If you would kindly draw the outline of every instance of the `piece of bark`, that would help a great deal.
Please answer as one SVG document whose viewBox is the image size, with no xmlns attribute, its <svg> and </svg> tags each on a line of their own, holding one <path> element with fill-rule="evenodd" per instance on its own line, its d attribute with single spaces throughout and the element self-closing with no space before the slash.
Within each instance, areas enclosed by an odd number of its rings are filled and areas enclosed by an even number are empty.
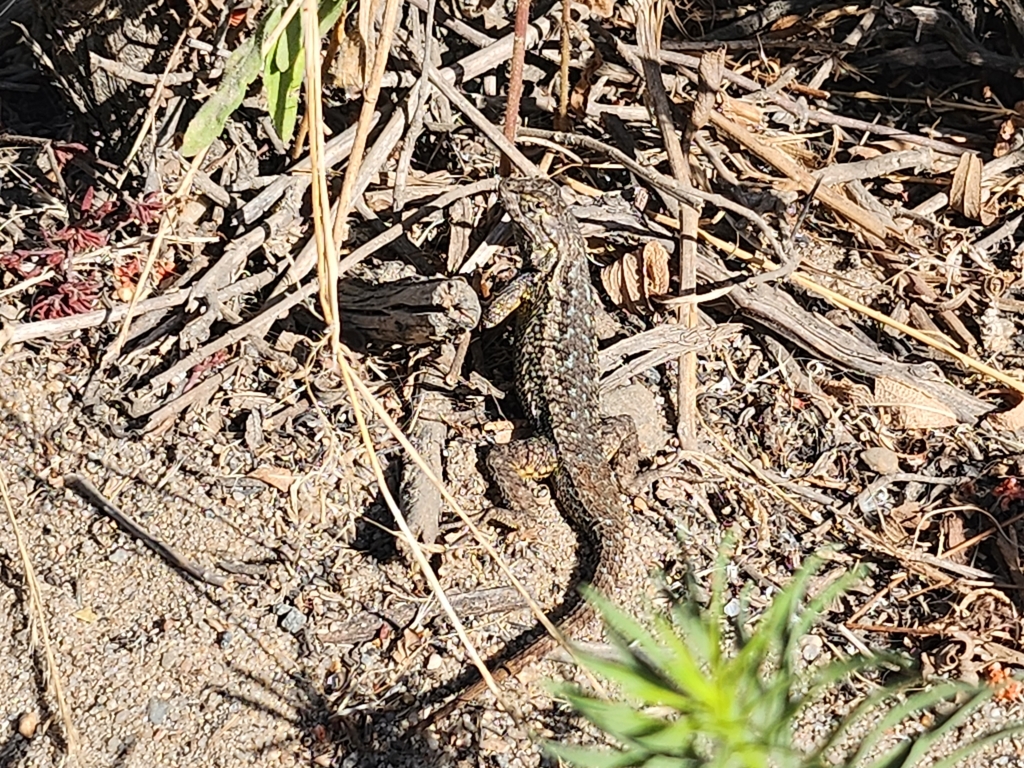
<svg viewBox="0 0 1024 768">
<path fill-rule="evenodd" d="M 443 478 L 442 453 L 447 443 L 448 430 L 447 420 L 452 411 L 451 400 L 451 387 L 448 383 L 446 373 L 455 358 L 455 349 L 448 343 L 442 349 L 438 357 L 417 379 L 412 424 L 408 432 L 411 443 L 437 478 Z M 442 507 L 442 497 L 439 489 L 409 456 L 405 456 L 402 471 L 400 494 L 403 511 L 410 529 L 418 541 L 430 546 L 438 539 Z M 398 545 L 411 564 L 412 559 L 405 550 L 405 542 L 399 537 Z"/>
<path fill-rule="evenodd" d="M 778 287 L 762 284 L 751 287 L 736 286 L 725 297 L 745 315 L 761 323 L 811 354 L 831 360 L 846 370 L 858 371 L 873 377 L 887 377 L 898 380 L 937 399 L 952 411 L 961 422 L 972 424 L 995 408 L 992 404 L 974 397 L 945 381 L 934 364 L 915 365 L 894 361 L 872 345 L 837 327 L 823 318 L 800 307 L 793 298 Z M 699 276 L 706 282 L 724 284 L 733 279 L 730 273 L 705 256 L 699 262 Z"/>
<path fill-rule="evenodd" d="M 368 343 L 417 345 L 449 340 L 476 327 L 482 314 L 478 297 L 464 278 L 427 278 L 412 277 L 390 282 L 375 284 L 359 280 L 348 280 L 339 285 L 339 303 L 342 309 L 342 326 L 346 333 L 355 331 Z"/>
<path fill-rule="evenodd" d="M 354 615 L 330 630 L 318 635 L 320 641 L 330 644 L 357 644 L 371 641 L 380 636 L 382 626 L 386 624 L 394 628 L 402 628 L 410 624 L 422 609 L 420 603 L 402 602 L 380 614 L 368 611 Z M 448 596 L 449 600 L 459 615 L 477 617 L 498 612 L 505 612 L 525 607 L 525 602 L 516 590 L 511 587 L 501 587 Z M 443 612 L 435 603 L 434 612 L 423 619 L 430 620 Z"/>
</svg>

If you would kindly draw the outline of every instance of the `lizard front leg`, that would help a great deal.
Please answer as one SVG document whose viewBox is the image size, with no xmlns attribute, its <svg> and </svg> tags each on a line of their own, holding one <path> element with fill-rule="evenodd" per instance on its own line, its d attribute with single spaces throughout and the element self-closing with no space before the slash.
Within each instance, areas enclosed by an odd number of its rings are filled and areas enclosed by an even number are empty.
<svg viewBox="0 0 1024 768">
<path fill-rule="evenodd" d="M 538 435 L 504 445 L 494 446 L 487 455 L 486 464 L 491 475 L 499 489 L 503 501 L 509 508 L 490 515 L 501 522 L 515 528 L 529 527 L 531 514 L 537 504 L 533 491 L 533 483 L 552 475 L 559 465 L 555 443 L 545 436 Z"/>
<path fill-rule="evenodd" d="M 494 297 L 484 310 L 480 324 L 482 328 L 492 328 L 499 324 L 520 307 L 523 302 L 528 300 L 535 287 L 544 277 L 538 272 L 526 272 L 518 275 L 512 280 L 500 291 Z"/>
</svg>

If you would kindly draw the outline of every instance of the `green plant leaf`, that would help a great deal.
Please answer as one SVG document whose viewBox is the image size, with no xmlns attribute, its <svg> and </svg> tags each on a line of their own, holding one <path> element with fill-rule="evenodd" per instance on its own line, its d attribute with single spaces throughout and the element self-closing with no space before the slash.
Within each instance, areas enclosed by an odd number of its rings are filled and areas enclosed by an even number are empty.
<svg viewBox="0 0 1024 768">
<path fill-rule="evenodd" d="M 560 692 L 577 711 L 598 727 L 623 742 L 638 741 L 649 734 L 664 729 L 665 722 L 659 718 L 652 717 L 640 712 L 633 706 L 625 702 L 606 701 L 592 697 L 570 687 L 566 687 Z"/>
<path fill-rule="evenodd" d="M 931 768 L 952 768 L 965 758 L 981 751 L 991 745 L 1024 732 L 1024 723 L 1016 723 L 979 738 L 961 747 L 948 756 L 933 763 Z"/>
<path fill-rule="evenodd" d="M 805 610 L 801 612 L 792 629 L 794 635 L 801 638 L 808 633 L 812 625 L 816 623 L 818 619 L 828 611 L 830 605 L 840 597 L 845 594 L 859 581 L 863 579 L 866 571 L 864 567 L 858 566 L 833 581 L 807 603 Z M 814 564 L 815 570 L 819 569 L 823 561 L 815 557 Z"/>
<path fill-rule="evenodd" d="M 925 733 L 916 737 L 912 748 L 903 764 L 906 768 L 910 768 L 918 763 L 934 743 L 943 738 L 956 729 L 984 703 L 990 699 L 994 693 L 993 689 L 985 687 L 980 689 L 963 683 L 958 683 L 958 692 L 970 692 L 974 694 L 969 702 L 962 704 L 946 714 L 939 714 L 935 716 L 935 720 Z"/>
<path fill-rule="evenodd" d="M 716 570 L 708 609 L 691 600 L 674 604 L 669 613 L 652 617 L 649 629 L 593 592 L 589 597 L 604 617 L 609 635 L 621 654 L 615 660 L 580 653 L 580 662 L 619 685 L 625 700 L 605 702 L 575 689 L 563 689 L 571 705 L 622 745 L 620 751 L 600 752 L 556 746 L 548 752 L 562 755 L 578 766 L 640 766 L 652 768 L 822 768 L 832 765 L 828 753 L 844 742 L 853 727 L 870 725 L 846 768 L 915 768 L 940 739 L 949 737 L 993 692 L 947 682 L 920 691 L 918 680 L 883 685 L 863 700 L 835 727 L 824 745 L 806 756 L 793 745 L 793 724 L 798 714 L 826 690 L 852 674 L 888 665 L 906 669 L 909 660 L 888 653 L 842 659 L 809 670 L 797 669 L 800 642 L 829 607 L 861 575 L 856 572 L 840 576 L 809 601 L 806 591 L 821 561 L 810 557 L 785 588 L 776 594 L 758 619 L 749 618 L 745 594 L 728 643 L 725 636 L 724 567 Z M 879 756 L 877 746 L 892 728 L 962 691 L 972 691 L 974 698 L 945 715 L 936 715 L 927 731 L 901 740 Z M 1024 724 L 1015 724 L 969 745 L 935 766 L 943 768 L 993 742 L 1024 731 Z M 644 711 L 629 701 L 656 704 L 669 710 Z M 690 580 L 689 595 L 698 594 Z"/>
<path fill-rule="evenodd" d="M 544 745 L 544 750 L 552 756 L 562 759 L 571 764 L 585 768 L 626 768 L 644 765 L 647 756 L 641 753 L 592 748 L 587 748 L 548 741 Z"/>
<path fill-rule="evenodd" d="M 922 711 L 953 695 L 963 685 L 956 683 L 945 683 L 908 696 L 906 700 L 892 707 L 877 723 L 873 723 L 871 733 L 864 738 L 850 765 L 856 764 L 867 756 L 886 732 L 916 712 Z M 892 764 L 880 761 L 874 764 L 874 768 Z"/>
<path fill-rule="evenodd" d="M 580 588 L 584 598 L 594 606 L 614 638 L 622 641 L 626 646 L 637 644 L 650 657 L 656 660 L 663 655 L 664 651 L 657 643 L 655 639 L 642 624 L 587 584 Z"/>
<path fill-rule="evenodd" d="M 626 695 L 642 702 L 646 705 L 661 705 L 672 706 L 685 712 L 692 708 L 690 697 L 675 691 L 670 685 L 666 685 L 666 680 L 635 656 L 627 654 L 622 661 L 611 661 L 595 656 L 579 653 L 580 661 L 589 669 L 620 685 Z"/>
<path fill-rule="evenodd" d="M 263 80 L 267 93 L 270 115 L 275 129 L 284 143 L 291 141 L 297 119 L 298 108 L 305 68 L 301 13 L 297 13 L 290 20 L 284 31 L 268 51 L 263 61 Z M 321 36 L 331 29 L 346 6 L 346 0 L 326 0 L 320 3 L 318 15 L 319 19 L 318 28 Z M 273 29 L 283 15 L 283 7 L 277 7 L 269 14 L 266 29 Z"/>
<path fill-rule="evenodd" d="M 347 4 L 347 0 L 321 0 L 319 7 L 319 31 L 321 36 L 326 34 L 334 26 Z"/>
<path fill-rule="evenodd" d="M 709 618 L 706 622 L 692 621 L 689 631 L 680 632 L 674 631 L 675 627 L 665 617 L 655 618 L 654 624 L 659 643 L 667 650 L 666 659 L 659 671 L 672 681 L 676 689 L 710 707 L 721 695 L 713 683 L 715 664 L 701 653 L 707 647 L 708 633 L 704 632 L 704 624 L 714 620 Z"/>
<path fill-rule="evenodd" d="M 860 720 L 875 710 L 886 700 L 900 695 L 919 683 L 917 679 L 905 681 L 901 686 L 879 687 L 856 705 L 853 710 L 846 715 L 831 734 L 826 742 L 814 751 L 814 759 L 821 759 L 825 753 L 839 744 L 853 726 L 857 724 Z"/>
<path fill-rule="evenodd" d="M 680 692 L 706 702 L 716 693 L 701 669 L 693 659 L 687 646 L 679 641 L 668 647 L 630 616 L 591 588 L 583 588 L 584 596 L 592 602 L 604 621 L 610 638 L 619 648 L 622 653 L 620 664 L 637 676 L 635 682 L 624 678 L 619 670 L 602 668 L 607 662 L 582 653 L 588 660 L 588 667 L 608 676 L 621 684 L 643 682 L 647 685 L 646 694 L 637 689 L 633 694 L 648 704 L 671 704 L 667 697 L 681 703 Z M 673 681 L 683 687 L 683 691 L 674 691 Z M 659 697 L 645 699 L 645 695 Z"/>
<path fill-rule="evenodd" d="M 302 39 L 301 13 L 296 13 L 263 60 L 263 81 L 266 89 L 271 119 L 279 137 L 286 143 L 291 140 L 296 122 L 304 70 L 304 51 Z M 273 27 L 283 14 L 283 9 L 278 7 L 268 17 L 268 26 Z"/>
<path fill-rule="evenodd" d="M 667 721 L 663 720 L 661 728 L 648 734 L 637 740 L 637 746 L 656 754 L 675 756 L 681 756 L 692 751 L 695 738 L 700 734 L 695 726 L 695 722 L 689 718 L 683 717 L 673 721 Z"/>
<path fill-rule="evenodd" d="M 277 6 L 264 16 L 257 31 L 232 52 L 225 65 L 223 76 L 215 91 L 200 108 L 187 126 L 181 149 L 184 157 L 194 156 L 207 147 L 219 136 L 231 114 L 240 106 L 251 83 L 262 73 L 267 91 L 271 117 L 278 133 L 285 141 L 292 136 L 296 119 L 304 65 L 300 14 L 295 15 L 264 58 L 260 54 L 265 35 L 276 26 L 283 13 L 283 7 Z M 336 23 L 348 0 L 321 0 L 318 11 L 320 36 L 324 34 Z"/>
<path fill-rule="evenodd" d="M 227 120 L 244 99 L 248 87 L 259 74 L 261 61 L 259 43 L 260 35 L 253 35 L 232 52 L 225 65 L 224 73 L 216 90 L 200 108 L 190 122 L 184 136 L 181 150 L 182 156 L 191 157 L 208 147 L 221 133 Z"/>
</svg>

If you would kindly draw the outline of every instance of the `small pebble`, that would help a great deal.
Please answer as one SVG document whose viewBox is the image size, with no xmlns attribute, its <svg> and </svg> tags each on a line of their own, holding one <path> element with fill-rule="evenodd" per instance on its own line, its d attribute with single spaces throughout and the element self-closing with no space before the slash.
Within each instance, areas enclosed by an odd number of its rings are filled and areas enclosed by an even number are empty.
<svg viewBox="0 0 1024 768">
<path fill-rule="evenodd" d="M 307 622 L 306 616 L 295 608 L 289 605 L 287 612 L 279 618 L 279 623 L 282 628 L 288 632 L 294 634 L 300 632 L 305 626 Z"/>
<path fill-rule="evenodd" d="M 32 739 L 34 736 L 39 723 L 39 718 L 38 713 L 33 711 L 23 714 L 19 720 L 18 725 L 18 731 L 20 735 L 26 739 Z"/>
<path fill-rule="evenodd" d="M 899 472 L 899 459 L 896 453 L 887 448 L 881 447 L 874 447 L 865 450 L 860 454 L 860 458 L 868 468 L 882 475 L 890 475 Z"/>
<path fill-rule="evenodd" d="M 739 615 L 740 609 L 740 603 L 738 599 L 734 598 L 724 605 L 723 611 L 725 615 L 731 618 L 734 618 Z"/>
<path fill-rule="evenodd" d="M 168 670 L 176 667 L 179 659 L 179 653 L 172 649 L 164 652 L 161 657 L 160 662 L 161 667 Z"/>
<path fill-rule="evenodd" d="M 811 662 L 817 659 L 820 655 L 823 647 L 822 640 L 815 635 L 809 635 L 802 640 L 801 652 L 802 658 L 806 661 Z"/>
<path fill-rule="evenodd" d="M 166 719 L 169 707 L 168 703 L 156 698 L 152 698 L 149 702 L 147 715 L 150 722 L 154 725 L 162 725 Z"/>
<path fill-rule="evenodd" d="M 132 554 L 123 548 L 118 548 L 108 556 L 109 561 L 117 565 L 123 564 L 129 560 Z"/>
</svg>

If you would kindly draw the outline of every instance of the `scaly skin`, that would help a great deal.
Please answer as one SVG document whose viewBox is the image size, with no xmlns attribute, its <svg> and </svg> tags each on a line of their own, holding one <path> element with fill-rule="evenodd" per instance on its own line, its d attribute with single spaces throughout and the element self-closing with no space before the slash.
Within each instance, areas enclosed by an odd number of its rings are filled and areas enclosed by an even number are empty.
<svg viewBox="0 0 1024 768">
<path fill-rule="evenodd" d="M 536 504 L 528 480 L 553 475 L 555 498 L 561 513 L 577 532 L 580 548 L 578 564 L 564 602 L 549 615 L 563 635 L 570 636 L 592 621 L 593 611 L 577 592 L 581 583 L 589 583 L 606 594 L 612 593 L 624 554 L 633 539 L 630 519 L 619 498 L 619 486 L 608 466 L 609 444 L 617 438 L 623 460 L 635 463 L 637 454 L 635 426 L 629 418 L 603 419 L 600 414 L 598 342 L 595 330 L 596 299 L 590 282 L 584 237 L 552 181 L 541 179 L 506 179 L 499 186 L 499 197 L 511 217 L 525 263 L 523 273 L 492 302 L 482 322 L 492 327 L 513 311 L 516 315 L 516 385 L 519 398 L 535 429 L 535 436 L 518 443 L 493 448 L 488 457 L 488 466 L 506 501 L 517 515 L 527 515 Z M 538 625 L 511 645 L 496 677 L 504 678 L 552 650 L 556 642 Z M 474 699 L 485 688 L 481 680 L 465 690 L 458 700 Z"/>
</svg>

